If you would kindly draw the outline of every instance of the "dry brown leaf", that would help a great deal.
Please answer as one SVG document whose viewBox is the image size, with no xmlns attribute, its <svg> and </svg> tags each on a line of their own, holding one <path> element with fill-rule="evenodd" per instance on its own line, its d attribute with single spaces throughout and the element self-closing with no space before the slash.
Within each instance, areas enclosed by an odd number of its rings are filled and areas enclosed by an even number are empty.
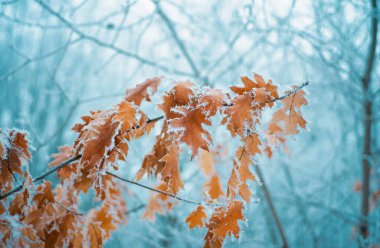
<svg viewBox="0 0 380 248">
<path fill-rule="evenodd" d="M 201 108 L 190 106 L 175 107 L 176 112 L 179 112 L 181 116 L 177 118 L 173 119 L 169 122 L 169 128 L 173 130 L 177 130 L 181 133 L 180 137 L 180 141 L 188 145 L 192 152 L 192 159 L 198 154 L 198 150 L 201 148 L 208 151 L 209 144 L 212 140 L 210 133 L 201 125 L 206 125 L 210 126 L 211 122 L 205 114 Z"/>
<path fill-rule="evenodd" d="M 223 198 L 224 194 L 224 193 L 222 189 L 219 177 L 217 174 L 214 174 L 210 179 L 208 183 L 206 183 L 204 187 L 208 195 L 213 202 L 214 200 L 219 201 L 222 196 Z"/>
<path fill-rule="evenodd" d="M 169 148 L 168 153 L 159 161 L 165 162 L 165 166 L 162 171 L 162 176 L 164 181 L 167 182 L 170 189 L 174 194 L 177 194 L 179 190 L 184 188 L 184 186 L 183 182 L 181 178 L 179 164 L 179 152 L 177 144 L 172 144 Z"/>
<path fill-rule="evenodd" d="M 204 207 L 200 205 L 192 212 L 190 214 L 186 219 L 186 224 L 187 222 L 190 229 L 194 229 L 195 227 L 202 228 L 205 224 L 203 220 L 203 219 L 207 219 L 207 216 L 205 212 L 205 208 Z"/>
<path fill-rule="evenodd" d="M 234 201 L 227 207 L 221 207 L 216 209 L 214 213 L 211 217 L 208 224 L 206 226 L 208 229 L 205 239 L 205 247 L 221 247 L 224 240 L 227 235 L 231 236 L 233 235 L 237 238 L 239 238 L 240 228 L 238 224 L 238 220 L 243 221 L 245 220 L 243 213 L 244 207 L 242 201 Z"/>
<path fill-rule="evenodd" d="M 192 88 L 194 84 L 188 81 L 184 82 L 177 83 L 169 92 L 165 93 L 167 94 L 163 97 L 163 103 L 157 107 L 164 111 L 166 119 L 171 119 L 176 118 L 182 116 L 177 113 L 172 111 L 172 108 L 179 106 L 184 106 L 190 103 L 190 99 L 194 96 L 194 92 Z"/>
<path fill-rule="evenodd" d="M 161 80 L 161 78 L 156 77 L 154 78 L 148 79 L 142 83 L 137 85 L 135 88 L 127 90 L 125 100 L 129 102 L 133 102 L 137 105 L 140 106 L 143 99 L 146 99 L 147 101 L 151 101 L 150 96 L 148 89 L 151 88 L 153 94 L 157 92 L 158 85 L 160 84 Z"/>
<path fill-rule="evenodd" d="M 199 158 L 199 164 L 201 169 L 204 174 L 204 175 L 209 176 L 214 173 L 214 168 L 215 160 L 214 155 L 212 152 L 205 150 L 201 149 L 200 155 Z"/>
</svg>

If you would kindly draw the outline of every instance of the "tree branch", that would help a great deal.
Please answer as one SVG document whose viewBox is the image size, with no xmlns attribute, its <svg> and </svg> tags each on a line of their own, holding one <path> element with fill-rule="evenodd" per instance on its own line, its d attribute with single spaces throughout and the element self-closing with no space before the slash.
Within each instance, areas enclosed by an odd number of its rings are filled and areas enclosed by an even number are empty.
<svg viewBox="0 0 380 248">
<path fill-rule="evenodd" d="M 54 16 L 59 20 L 67 27 L 82 38 L 88 40 L 101 47 L 107 48 L 112 50 L 126 57 L 134 59 L 142 63 L 153 67 L 169 73 L 174 73 L 179 75 L 188 76 L 194 76 L 190 73 L 171 69 L 167 67 L 150 60 L 146 59 L 142 57 L 137 54 L 132 53 L 125 50 L 112 44 L 107 43 L 96 38 L 92 36 L 86 34 L 81 31 L 57 12 L 54 10 L 47 4 L 43 1 L 39 0 L 34 1 L 41 6 L 45 10 Z"/>
<path fill-rule="evenodd" d="M 376 49 L 377 43 L 378 24 L 377 15 L 377 5 L 376 0 L 371 0 L 371 10 L 372 14 L 371 23 L 371 38 L 368 53 L 368 57 L 366 62 L 365 69 L 362 81 L 362 85 L 364 96 L 364 102 L 363 106 L 364 114 L 364 127 L 362 159 L 362 181 L 363 185 L 361 194 L 362 198 L 361 205 L 361 216 L 367 217 L 369 213 L 370 182 L 370 167 L 369 160 L 372 156 L 372 145 L 371 141 L 372 137 L 372 110 L 372 100 L 368 98 L 371 88 L 371 75 L 373 70 L 373 66 L 375 62 Z M 368 222 L 365 220 L 360 220 L 360 231 L 361 235 L 364 239 L 368 237 L 369 233 Z"/>
<path fill-rule="evenodd" d="M 185 46 L 184 42 L 180 39 L 176 30 L 173 24 L 169 18 L 163 11 L 158 1 L 153 0 L 153 1 L 156 6 L 157 12 L 158 14 L 164 22 L 181 51 L 184 56 L 189 64 L 193 72 L 195 77 L 199 78 L 200 74 L 194 62 Z"/>
<path fill-rule="evenodd" d="M 262 189 L 264 193 L 264 195 L 267 201 L 272 215 L 274 220 L 275 220 L 276 225 L 281 237 L 282 243 L 282 247 L 285 248 L 289 247 L 285 232 L 282 225 L 281 221 L 274 206 L 271 196 L 264 179 L 260 168 L 257 164 L 256 166 L 256 171 L 262 183 Z"/>
<path fill-rule="evenodd" d="M 173 194 L 158 190 L 130 180 L 122 178 L 110 172 L 106 171 L 106 173 L 120 180 L 154 191 L 174 198 L 178 200 L 194 204 L 201 205 L 218 205 L 216 204 L 211 204 L 200 202 L 184 199 L 186 198 L 179 197 Z M 32 182 L 38 182 L 42 180 L 51 174 L 75 161 L 79 160 L 83 155 L 78 155 L 65 161 L 41 175 L 35 178 Z M 309 82 L 305 82 L 299 86 L 282 96 L 271 100 L 266 103 L 273 102 L 281 100 L 295 93 L 301 89 L 309 84 Z M 13 194 L 22 190 L 24 186 L 20 185 L 12 190 L 0 196 L 0 200 L 1 200 Z M 164 116 L 160 116 L 152 119 L 148 119 L 147 124 L 155 122 L 160 120 L 164 118 Z M 140 126 L 132 127 L 132 130 L 140 128 Z M 233 106 L 231 105 L 222 105 L 225 106 Z"/>
<path fill-rule="evenodd" d="M 67 160 L 55 167 L 49 170 L 43 174 L 34 179 L 33 180 L 34 183 L 41 181 L 43 179 L 54 172 L 77 160 L 82 157 L 82 155 L 78 155 L 78 156 L 71 158 Z M 25 186 L 21 185 L 2 195 L 0 195 L 0 200 L 1 200 L 23 189 L 23 187 Z"/>
</svg>

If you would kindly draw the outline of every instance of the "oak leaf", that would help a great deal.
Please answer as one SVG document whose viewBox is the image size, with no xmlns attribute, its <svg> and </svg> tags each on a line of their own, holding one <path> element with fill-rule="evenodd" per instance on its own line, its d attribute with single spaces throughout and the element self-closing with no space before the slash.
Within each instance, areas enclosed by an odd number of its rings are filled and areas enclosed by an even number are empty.
<svg viewBox="0 0 380 248">
<path fill-rule="evenodd" d="M 215 200 L 218 201 L 219 199 L 220 198 L 224 196 L 224 193 L 221 187 L 220 179 L 219 178 L 217 174 L 214 174 L 210 179 L 208 183 L 205 184 L 204 188 L 205 188 L 207 193 L 211 200 Z"/>
<path fill-rule="evenodd" d="M 168 182 L 169 187 L 174 194 L 177 194 L 179 190 L 184 188 L 184 186 L 183 182 L 181 178 L 179 164 L 179 152 L 177 144 L 172 144 L 169 148 L 168 153 L 159 161 L 165 162 L 165 166 L 162 171 L 162 176 L 164 181 Z"/>
<path fill-rule="evenodd" d="M 231 132 L 232 136 L 238 135 L 243 137 L 248 126 L 249 127 L 255 126 L 254 125 L 259 122 L 259 119 L 256 112 L 254 110 L 251 101 L 251 95 L 247 93 L 242 94 L 244 95 L 239 95 L 233 98 L 231 102 L 232 106 L 227 107 L 224 111 L 225 116 L 220 124 L 227 126 L 227 129 Z"/>
<path fill-rule="evenodd" d="M 201 228 L 205 225 L 203 219 L 207 219 L 207 216 L 205 212 L 205 208 L 204 207 L 200 205 L 186 218 L 186 223 L 188 223 L 189 228 L 192 229 L 196 227 Z"/>
<path fill-rule="evenodd" d="M 184 106 L 190 103 L 190 101 L 194 96 L 194 92 L 193 88 L 195 84 L 188 81 L 184 82 L 180 82 L 175 85 L 172 89 L 163 96 L 163 103 L 158 106 L 162 111 L 164 111 L 166 119 L 171 119 L 182 116 L 178 113 L 172 111 L 172 108 L 174 108 L 178 106 Z"/>
<path fill-rule="evenodd" d="M 212 152 L 205 150 L 202 149 L 199 156 L 199 164 L 201 169 L 204 174 L 204 175 L 209 176 L 214 172 L 214 168 L 215 160 L 214 155 Z"/>
<path fill-rule="evenodd" d="M 165 123 L 163 129 L 161 132 L 161 134 L 156 137 L 156 142 L 151 152 L 145 156 L 143 161 L 142 166 L 136 175 L 136 179 L 139 180 L 147 173 L 148 177 L 152 176 L 152 175 L 156 176 L 161 173 L 162 170 L 165 166 L 165 162 L 160 160 L 169 153 L 168 149 L 169 147 L 172 143 L 172 141 L 167 133 L 167 126 Z"/>
<path fill-rule="evenodd" d="M 244 207 L 242 201 L 233 201 L 229 206 L 217 208 L 206 226 L 208 229 L 205 239 L 205 247 L 213 247 L 211 248 L 221 247 L 224 240 L 227 235 L 231 236 L 234 235 L 237 239 L 239 236 L 240 228 L 237 221 L 244 221 L 245 219 L 243 213 Z"/>
<path fill-rule="evenodd" d="M 199 105 L 203 106 L 205 112 L 207 112 L 207 116 L 210 117 L 216 115 L 217 111 L 221 112 L 224 103 L 226 98 L 226 96 L 221 90 L 217 89 L 207 89 L 199 95 Z"/>
<path fill-rule="evenodd" d="M 272 121 L 269 126 L 269 134 L 270 134 L 279 140 L 281 140 L 281 134 L 290 135 L 294 135 L 300 132 L 299 131 L 298 127 L 305 129 L 307 123 L 300 113 L 300 108 L 308 103 L 304 96 L 304 90 L 298 90 L 298 91 L 289 96 L 282 100 L 283 108 L 279 109 L 278 111 L 274 113 Z"/>
<path fill-rule="evenodd" d="M 175 204 L 177 204 L 177 202 L 170 197 L 164 194 L 151 193 L 151 195 L 143 215 L 143 219 L 147 219 L 151 221 L 155 221 L 155 215 L 156 213 L 162 215 L 164 214 L 166 210 L 170 211 Z M 161 182 L 156 188 L 157 190 L 171 194 L 173 193 L 166 182 Z"/>
<path fill-rule="evenodd" d="M 171 132 L 178 131 L 181 133 L 180 137 L 180 141 L 188 145 L 192 152 L 192 160 L 198 153 L 199 148 L 206 150 L 208 150 L 209 145 L 212 141 L 211 135 L 208 131 L 204 129 L 203 125 L 211 126 L 211 122 L 206 115 L 204 111 L 200 107 L 196 106 L 181 106 L 175 108 L 175 112 L 180 113 L 180 117 L 170 120 L 169 125 Z"/>
<path fill-rule="evenodd" d="M 125 100 L 129 102 L 133 102 L 137 105 L 140 106 L 143 99 L 146 99 L 147 101 L 151 101 L 149 92 L 148 91 L 149 87 L 152 91 L 152 95 L 153 94 L 157 92 L 158 85 L 161 83 L 161 78 L 156 77 L 154 78 L 148 79 L 142 83 L 137 85 L 136 87 L 132 89 L 128 89 L 126 92 Z"/>
<path fill-rule="evenodd" d="M 9 191 L 12 187 L 12 184 L 16 174 L 22 176 L 23 174 L 22 166 L 26 164 L 27 160 L 31 159 L 31 155 L 29 151 L 29 143 L 26 133 L 18 130 L 11 130 L 7 133 L 4 131 L 0 130 L 3 135 L 3 139 L 7 139 L 3 146 L 5 155 L 0 158 L 0 191 L 3 192 Z"/>
<path fill-rule="evenodd" d="M 57 153 L 52 154 L 51 156 L 54 160 L 49 163 L 49 167 L 54 167 L 59 165 L 69 159 L 73 157 L 75 152 L 74 148 L 70 146 L 61 146 L 63 147 L 59 147 L 59 152 Z M 77 163 L 74 163 L 69 166 L 67 166 L 63 167 L 57 171 L 57 173 L 62 182 L 63 181 L 69 179 L 72 174 L 76 173 L 77 167 Z"/>
</svg>

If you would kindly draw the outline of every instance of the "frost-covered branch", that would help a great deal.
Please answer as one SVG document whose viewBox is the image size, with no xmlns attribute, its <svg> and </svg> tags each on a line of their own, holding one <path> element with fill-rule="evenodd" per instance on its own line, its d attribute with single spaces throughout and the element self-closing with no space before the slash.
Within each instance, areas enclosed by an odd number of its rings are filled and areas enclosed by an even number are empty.
<svg viewBox="0 0 380 248">
<path fill-rule="evenodd" d="M 126 182 L 131 183 L 136 185 L 156 192 L 165 194 L 166 195 L 177 199 L 186 202 L 199 205 L 203 204 L 204 205 L 208 205 L 207 203 L 199 202 L 194 201 L 185 199 L 177 196 L 173 194 L 168 193 L 155 189 L 149 187 L 127 179 L 122 178 L 107 171 L 107 175 L 108 174 Z M 65 161 L 41 175 L 35 178 L 32 182 L 38 182 L 42 180 L 51 174 L 75 161 L 79 160 L 83 155 L 78 155 Z M 301 89 L 309 84 L 309 82 L 305 82 L 295 88 L 284 95 L 270 100 L 267 102 L 273 102 L 281 100 L 294 94 Z M 9 196 L 22 190 L 24 185 L 20 185 L 12 190 L 0 196 L 0 200 L 1 200 Z M 155 122 L 160 120 L 164 118 L 164 116 L 159 116 L 152 119 L 148 119 L 147 124 Z M 140 126 L 132 127 L 132 130 L 140 128 Z M 232 106 L 230 105 L 223 105 L 226 106 Z"/>
</svg>

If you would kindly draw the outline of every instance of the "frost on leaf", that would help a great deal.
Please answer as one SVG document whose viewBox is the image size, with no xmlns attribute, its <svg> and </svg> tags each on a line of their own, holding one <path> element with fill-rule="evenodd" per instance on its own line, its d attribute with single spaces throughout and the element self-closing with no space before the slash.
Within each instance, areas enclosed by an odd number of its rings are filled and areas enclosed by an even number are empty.
<svg viewBox="0 0 380 248">
<path fill-rule="evenodd" d="M 8 139 L 8 133 L 4 130 L 0 129 L 0 159 L 5 159 L 7 155 L 7 152 L 6 152 L 9 148 L 10 145 Z"/>
<path fill-rule="evenodd" d="M 137 85 L 136 87 L 132 89 L 128 89 L 126 92 L 125 100 L 129 102 L 133 102 L 137 105 L 140 106 L 143 99 L 146 99 L 147 101 L 151 101 L 149 92 L 148 91 L 149 87 L 152 91 L 152 95 L 153 94 L 157 92 L 158 85 L 161 83 L 161 78 L 156 77 L 154 78 L 148 79 L 142 83 Z"/>
<path fill-rule="evenodd" d="M 251 133 L 246 136 L 242 138 L 243 146 L 239 147 L 235 155 L 234 167 L 231 173 L 230 177 L 228 181 L 228 188 L 227 195 L 230 200 L 235 199 L 237 193 L 243 198 L 243 200 L 249 203 L 251 198 L 252 194 L 247 183 L 247 180 L 256 181 L 254 174 L 251 172 L 250 168 L 253 164 L 251 157 L 261 153 L 260 147 L 261 143 L 256 133 Z"/>
<path fill-rule="evenodd" d="M 17 193 L 15 197 L 10 201 L 9 209 L 8 210 L 11 215 L 18 215 L 23 218 L 25 212 L 28 210 L 31 190 L 33 186 L 33 180 L 30 175 L 28 171 L 25 171 L 24 174 L 23 190 Z"/>
<path fill-rule="evenodd" d="M 3 156 L 0 156 L 0 161 L 1 165 L 0 172 L 0 192 L 4 193 L 12 189 L 12 185 L 13 181 L 16 177 L 16 173 L 17 174 L 22 177 L 23 173 L 22 166 L 26 164 L 27 160 L 31 159 L 31 155 L 29 151 L 29 143 L 26 133 L 18 130 L 0 130 L 1 136 L 2 141 L 1 146 L 3 150 Z"/>
<path fill-rule="evenodd" d="M 117 169 L 117 161 L 121 160 L 125 160 L 129 149 L 128 144 L 129 140 L 138 138 L 151 130 L 153 124 L 147 125 L 147 117 L 143 112 L 135 108 L 132 103 L 124 100 L 109 110 L 93 112 L 91 116 L 82 118 L 86 123 L 79 128 L 75 126 L 79 133 L 74 145 L 74 155 L 82 155 L 78 163 L 76 177 L 74 180 L 74 188 L 79 191 L 87 192 L 90 187 L 94 185 L 98 194 L 104 195 L 103 189 L 103 179 L 105 171 L 110 164 L 115 169 Z"/>
<path fill-rule="evenodd" d="M 208 151 L 209 144 L 212 140 L 210 133 L 206 130 L 204 128 L 202 125 L 206 125 L 210 126 L 211 122 L 206 115 L 202 108 L 197 106 L 183 106 L 175 108 L 180 114 L 181 112 L 181 117 L 173 119 L 169 122 L 170 128 L 176 130 L 180 130 L 180 141 L 188 145 L 192 152 L 192 159 L 198 154 L 198 149 L 201 148 Z"/>
<path fill-rule="evenodd" d="M 159 173 L 160 175 L 162 171 L 165 166 L 165 161 L 160 160 L 168 154 L 168 147 L 171 145 L 172 141 L 166 131 L 166 128 L 164 127 L 161 133 L 161 134 L 156 137 L 156 142 L 154 146 L 152 151 L 148 154 L 145 157 L 143 161 L 142 166 L 136 175 L 136 179 L 139 180 L 147 173 L 148 177 L 154 176 L 156 177 Z"/>
<path fill-rule="evenodd" d="M 207 219 L 207 216 L 205 212 L 205 208 L 204 207 L 200 205 L 186 218 L 186 223 L 188 223 L 189 228 L 192 229 L 196 227 L 200 228 L 204 227 L 205 223 L 204 223 L 203 219 Z"/>
<path fill-rule="evenodd" d="M 266 83 L 260 75 L 254 74 L 255 81 L 253 81 L 247 77 L 241 77 L 244 87 L 231 86 L 231 90 L 238 95 L 231 100 L 231 105 L 224 110 L 225 116 L 221 123 L 226 126 L 233 136 L 238 135 L 243 137 L 246 129 L 250 129 L 260 122 L 262 108 L 266 106 L 272 107 L 273 103 L 272 100 L 278 98 L 277 86 L 273 85 L 270 80 Z"/>
<path fill-rule="evenodd" d="M 296 87 L 284 97 L 278 98 L 277 87 L 270 82 L 265 82 L 260 75 L 254 74 L 253 79 L 246 77 L 241 78 L 243 85 L 231 87 L 232 97 L 217 89 L 200 89 L 190 82 L 179 82 L 163 96 L 163 102 L 157 107 L 164 112 L 164 116 L 151 120 L 139 107 L 144 100 L 151 101 L 150 96 L 156 92 L 161 80 L 157 78 L 149 79 L 133 89 L 128 90 L 124 100 L 107 110 L 91 112 L 72 128 L 78 135 L 73 145 L 59 148 L 59 152 L 52 155 L 53 159 L 49 166 L 57 167 L 71 158 L 77 159 L 69 164 L 60 167 L 57 171 L 61 183 L 53 189 L 51 182 L 45 181 L 36 187 L 27 169 L 26 163 L 31 157 L 26 133 L 16 130 L 0 130 L 0 193 L 3 194 L 15 187 L 14 182 L 20 179 L 21 188 L 0 205 L 0 246 L 29 247 L 101 247 L 118 225 L 126 223 L 126 203 L 120 188 L 108 171 L 110 168 L 118 170 L 118 162 L 127 160 L 130 141 L 148 134 L 158 120 L 163 119 L 162 131 L 157 137 L 152 152 L 145 156 L 142 166 L 135 177 L 139 180 L 146 174 L 159 180 L 158 188 L 153 189 L 143 217 L 153 220 L 156 214 L 163 214 L 179 202 L 175 196 L 184 186 L 180 173 L 179 156 L 184 143 L 190 148 L 193 158 L 198 155 L 200 149 L 199 165 L 204 175 L 206 183 L 202 188 L 208 204 L 214 204 L 218 206 L 208 221 L 204 206 L 199 206 L 185 219 L 190 228 L 206 226 L 208 230 L 205 239 L 205 247 L 222 247 L 223 242 L 227 236 L 239 237 L 240 230 L 239 221 L 244 221 L 243 210 L 243 201 L 249 203 L 253 196 L 248 183 L 256 180 L 251 168 L 256 156 L 264 152 L 272 154 L 271 147 L 285 141 L 285 136 L 297 134 L 300 128 L 306 128 L 306 122 L 300 114 L 301 107 L 307 104 L 303 91 Z M 219 114 L 223 117 L 222 122 L 233 136 L 238 135 L 241 139 L 241 144 L 236 151 L 233 161 L 233 167 L 227 183 L 227 192 L 222 191 L 222 185 L 216 166 L 216 156 L 222 157 L 222 153 L 214 149 L 211 135 L 205 128 L 212 125 L 212 117 Z M 274 115 L 264 136 L 259 135 L 257 126 L 260 122 L 264 108 L 271 107 L 281 98 L 283 106 Z M 78 212 L 79 194 L 88 191 L 91 187 L 95 190 L 96 200 L 100 200 L 99 205 L 85 213 Z M 374 195 L 374 200 L 378 200 L 380 194 L 378 190 Z M 221 200 L 226 194 L 226 201 Z"/>
<path fill-rule="evenodd" d="M 114 182 L 112 177 L 107 174 L 104 178 L 104 191 L 105 193 L 103 197 L 102 205 L 97 208 L 93 209 L 84 217 L 83 224 L 86 228 L 81 229 L 82 233 L 72 241 L 75 242 L 79 242 L 79 244 L 84 244 L 89 247 L 102 247 L 105 240 L 109 238 L 111 231 L 116 230 L 119 224 L 125 224 L 126 204 L 119 189 L 118 185 Z"/>
<path fill-rule="evenodd" d="M 302 116 L 300 111 L 302 106 L 307 105 L 308 102 L 304 96 L 305 92 L 302 90 L 298 90 L 298 91 L 287 97 L 282 100 L 283 107 L 276 111 L 274 114 L 266 132 L 267 140 L 267 145 L 265 149 L 269 157 L 272 155 L 272 147 L 285 142 L 285 135 L 294 135 L 299 133 L 299 128 L 305 129 L 307 122 Z M 289 90 L 285 93 L 288 94 Z M 296 87 L 294 85 L 293 89 Z"/>
<path fill-rule="evenodd" d="M 192 152 L 192 160 L 198 153 L 199 148 L 206 150 L 209 150 L 209 145 L 212 141 L 210 133 L 204 129 L 204 125 L 211 126 L 210 117 L 221 111 L 225 97 L 222 91 L 214 89 L 207 89 L 203 92 L 193 87 L 194 84 L 189 82 L 182 82 L 176 84 L 163 98 L 163 103 L 159 106 L 165 113 L 165 117 L 169 124 L 169 132 L 177 134 L 178 132 L 180 135 L 179 141 L 188 145 Z"/>
<path fill-rule="evenodd" d="M 162 173 L 162 178 L 168 185 L 170 190 L 175 194 L 177 194 L 179 190 L 184 188 L 184 186 L 183 182 L 181 178 L 179 164 L 179 150 L 178 145 L 175 143 L 169 147 L 168 153 L 159 161 L 165 162 L 165 165 L 161 173 Z"/>
<path fill-rule="evenodd" d="M 44 243 L 45 247 L 52 247 L 63 246 L 70 243 L 78 230 L 78 228 L 81 224 L 81 219 L 73 209 L 75 205 L 66 206 L 67 202 L 64 200 L 58 201 L 55 197 L 50 183 L 45 181 L 45 182 L 37 187 L 33 200 L 33 206 L 26 212 L 25 216 L 22 220 L 24 223 L 32 227 L 36 232 L 40 240 Z"/>
<path fill-rule="evenodd" d="M 227 235 L 231 236 L 233 235 L 237 238 L 239 238 L 240 229 L 238 221 L 245 221 L 244 217 L 243 212 L 244 207 L 242 201 L 233 201 L 229 206 L 217 208 L 206 225 L 208 231 L 205 237 L 205 247 L 213 248 L 222 247 L 223 241 Z"/>
<path fill-rule="evenodd" d="M 194 97 L 194 90 L 191 88 L 195 85 L 187 80 L 186 82 L 182 82 L 178 83 L 168 92 L 163 96 L 163 103 L 158 106 L 162 111 L 164 111 L 166 119 L 171 119 L 182 116 L 177 113 L 178 112 L 173 112 L 172 109 L 173 108 L 177 106 L 183 106 L 187 105 L 190 101 L 191 98 Z"/>
<path fill-rule="evenodd" d="M 221 112 L 226 96 L 221 90 L 217 89 L 206 89 L 205 91 L 199 94 L 199 104 L 203 106 L 204 106 L 204 111 L 208 114 L 206 114 L 208 117 L 216 115 L 217 111 Z"/>
<path fill-rule="evenodd" d="M 300 132 L 299 131 L 298 127 L 306 129 L 306 122 L 301 115 L 300 110 L 302 106 L 308 103 L 304 96 L 304 90 L 300 90 L 292 95 L 282 100 L 283 108 L 279 110 L 275 113 L 273 117 L 273 121 L 277 123 L 277 127 L 282 129 L 286 135 L 294 135 Z M 276 128 L 272 126 L 270 130 L 272 133 L 276 133 Z"/>
<path fill-rule="evenodd" d="M 43 242 L 39 240 L 35 230 L 31 227 L 19 222 L 18 221 L 16 216 L 13 216 L 6 219 L 0 219 L 0 233 L 2 234 L 0 238 L 0 247 L 19 247 L 38 248 L 43 246 Z"/>
<path fill-rule="evenodd" d="M 266 92 L 268 96 L 273 99 L 278 98 L 277 86 L 272 84 L 272 81 L 270 80 L 266 83 L 262 76 L 258 74 L 254 74 L 254 77 L 255 81 L 251 80 L 249 77 L 245 76 L 242 77 L 241 80 L 244 85 L 244 87 L 240 87 L 234 86 L 230 87 L 233 92 L 239 95 L 243 95 L 245 93 L 253 91 L 259 89 Z"/>
</svg>

